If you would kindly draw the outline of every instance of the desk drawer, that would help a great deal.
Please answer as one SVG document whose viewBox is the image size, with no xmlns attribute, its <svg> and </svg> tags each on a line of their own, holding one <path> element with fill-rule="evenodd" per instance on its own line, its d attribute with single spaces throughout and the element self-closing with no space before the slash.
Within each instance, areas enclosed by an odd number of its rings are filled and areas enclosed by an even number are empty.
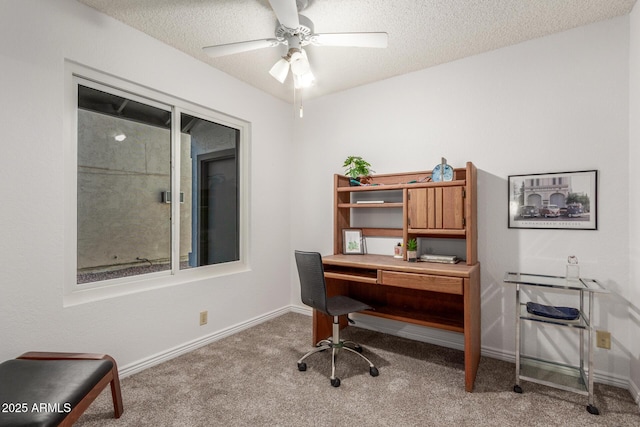
<svg viewBox="0 0 640 427">
<path fill-rule="evenodd" d="M 430 275 L 396 272 L 392 271 L 381 271 L 381 285 L 394 286 L 413 289 L 454 294 L 463 295 L 463 279 L 451 277 Z"/>
</svg>

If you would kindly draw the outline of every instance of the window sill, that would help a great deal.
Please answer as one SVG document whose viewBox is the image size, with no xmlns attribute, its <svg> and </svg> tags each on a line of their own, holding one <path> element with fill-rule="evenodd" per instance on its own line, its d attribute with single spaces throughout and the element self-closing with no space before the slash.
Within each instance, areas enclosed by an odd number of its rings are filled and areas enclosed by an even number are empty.
<svg viewBox="0 0 640 427">
<path fill-rule="evenodd" d="M 239 261 L 222 265 L 215 265 L 185 270 L 180 270 L 177 274 L 173 274 L 169 271 L 148 274 L 143 276 L 130 277 L 83 284 L 75 284 L 75 276 L 70 278 L 71 285 L 66 288 L 62 306 L 68 307 L 144 292 L 175 286 L 247 272 L 251 270 L 246 263 Z"/>
</svg>

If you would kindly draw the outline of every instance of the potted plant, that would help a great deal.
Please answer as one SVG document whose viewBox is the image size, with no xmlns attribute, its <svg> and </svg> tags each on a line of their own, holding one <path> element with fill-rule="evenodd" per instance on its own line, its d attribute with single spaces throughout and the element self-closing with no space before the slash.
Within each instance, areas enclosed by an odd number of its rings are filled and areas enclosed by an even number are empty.
<svg viewBox="0 0 640 427">
<path fill-rule="evenodd" d="M 350 182 L 354 185 L 368 184 L 371 180 L 371 173 L 376 172 L 371 169 L 371 164 L 366 161 L 361 157 L 357 156 L 348 156 L 342 166 L 346 168 L 345 171 L 345 175 L 351 178 Z M 357 183 L 353 183 L 354 180 Z"/>
<path fill-rule="evenodd" d="M 413 239 L 408 240 L 407 245 L 406 243 L 407 251 L 407 260 L 410 262 L 417 262 L 417 241 L 414 237 Z"/>
</svg>

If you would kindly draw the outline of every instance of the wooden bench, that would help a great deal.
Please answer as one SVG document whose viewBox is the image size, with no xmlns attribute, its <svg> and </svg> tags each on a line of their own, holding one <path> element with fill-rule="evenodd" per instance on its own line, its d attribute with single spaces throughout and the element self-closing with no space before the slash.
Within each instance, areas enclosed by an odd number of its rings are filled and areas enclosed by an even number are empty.
<svg viewBox="0 0 640 427">
<path fill-rule="evenodd" d="M 114 408 L 114 417 L 119 418 L 123 411 L 123 405 L 116 361 L 111 356 L 103 354 L 76 353 L 28 352 L 14 359 L 0 363 L 0 426 L 72 426 L 107 385 L 110 384 Z"/>
</svg>

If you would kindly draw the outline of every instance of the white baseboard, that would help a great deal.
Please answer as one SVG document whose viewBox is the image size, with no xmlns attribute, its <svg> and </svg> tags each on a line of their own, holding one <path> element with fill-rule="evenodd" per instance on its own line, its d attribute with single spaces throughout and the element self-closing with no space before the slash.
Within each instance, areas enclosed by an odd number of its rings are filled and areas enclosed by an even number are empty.
<svg viewBox="0 0 640 427">
<path fill-rule="evenodd" d="M 356 325 L 363 328 L 399 336 L 419 341 L 459 350 L 464 350 L 464 342 L 463 335 L 459 333 L 444 331 L 437 329 L 408 324 L 401 322 L 370 316 L 354 314 L 352 317 L 356 321 Z M 594 374 L 594 382 L 610 385 L 621 388 L 628 389 L 633 396 L 639 396 L 637 387 L 633 390 L 628 378 L 618 376 L 605 372 L 596 370 Z M 515 363 L 515 353 L 493 348 L 482 346 L 480 355 L 512 363 Z"/>
<path fill-rule="evenodd" d="M 621 376 L 613 375 L 610 373 L 596 370 L 594 373 L 594 382 L 627 389 L 631 392 L 631 384 L 629 379 Z M 515 363 L 515 353 L 498 349 L 494 349 L 486 347 L 482 347 L 481 354 L 485 356 L 513 363 Z"/>
<path fill-rule="evenodd" d="M 306 306 L 302 307 L 293 305 L 289 307 L 290 311 L 293 312 L 310 316 L 312 316 L 314 310 L 309 307 Z"/>
<path fill-rule="evenodd" d="M 636 383 L 632 381 L 629 381 L 629 390 L 640 410 L 640 389 Z"/>
<path fill-rule="evenodd" d="M 140 360 L 119 368 L 119 376 L 123 378 L 142 371 L 146 369 L 177 357 L 214 342 L 282 315 L 291 311 L 294 311 L 291 306 L 287 306 L 256 317 L 224 329 L 191 341 L 185 343 L 175 347 Z"/>
<path fill-rule="evenodd" d="M 432 328 L 418 326 L 396 321 L 370 316 L 354 314 L 352 317 L 356 321 L 356 325 L 363 328 L 399 336 L 419 341 L 459 350 L 464 350 L 464 345 L 463 335 L 459 333 L 444 331 Z M 627 378 L 596 370 L 594 373 L 594 382 L 613 386 L 629 390 L 636 402 L 640 405 L 640 389 Z M 482 356 L 490 357 L 496 359 L 512 363 L 515 363 L 515 353 L 493 348 L 482 346 L 481 351 Z"/>
<path fill-rule="evenodd" d="M 356 326 L 367 329 L 441 346 L 464 351 L 464 341 L 463 334 L 441 330 L 377 317 L 354 313 L 350 317 L 356 322 Z M 602 371 L 595 371 L 594 381 L 600 383 L 628 389 L 636 397 L 636 401 L 640 399 L 640 390 L 626 378 L 612 375 Z M 482 345 L 480 355 L 512 363 L 515 363 L 515 353 Z M 312 310 L 292 305 L 292 311 L 312 315 Z"/>
<path fill-rule="evenodd" d="M 290 312 L 311 316 L 313 311 L 306 306 L 290 305 L 256 317 L 243 322 L 156 354 L 147 358 L 134 362 L 119 369 L 120 377 L 123 378 L 164 362 L 234 334 Z M 352 318 L 358 327 L 398 336 L 414 340 L 459 350 L 464 350 L 463 334 L 445 331 L 367 315 L 353 314 Z M 627 378 L 612 375 L 609 373 L 596 371 L 594 375 L 595 382 L 627 389 L 631 394 L 640 408 L 640 388 Z M 481 350 L 481 355 L 505 361 L 515 363 L 515 354 L 501 349 L 496 349 L 483 346 Z"/>
</svg>

